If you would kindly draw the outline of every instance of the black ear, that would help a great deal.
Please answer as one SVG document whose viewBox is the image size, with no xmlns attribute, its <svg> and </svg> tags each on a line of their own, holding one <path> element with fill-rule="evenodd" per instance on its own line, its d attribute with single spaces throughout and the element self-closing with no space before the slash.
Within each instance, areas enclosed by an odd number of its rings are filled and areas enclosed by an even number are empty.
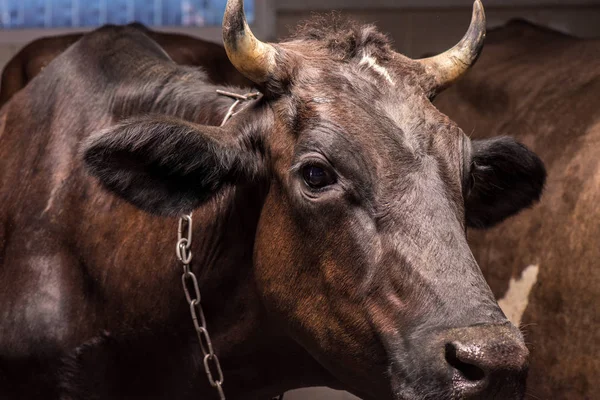
<svg viewBox="0 0 600 400">
<path fill-rule="evenodd" d="M 471 187 L 466 196 L 466 218 L 467 226 L 477 228 L 488 228 L 515 214 L 539 200 L 546 180 L 546 170 L 540 158 L 521 144 L 508 137 L 502 137 L 486 140 L 477 140 L 472 142 Z"/>
<path fill-rule="evenodd" d="M 88 169 L 106 188 L 138 207 L 152 213 L 164 215 L 179 215 L 189 212 L 216 194 L 223 185 L 234 183 L 241 179 L 251 179 L 258 175 L 263 165 L 261 155 L 253 138 L 231 124 L 227 129 L 218 127 L 196 125 L 178 119 L 153 117 L 129 120 L 93 135 L 83 145 L 82 154 Z"/>
</svg>

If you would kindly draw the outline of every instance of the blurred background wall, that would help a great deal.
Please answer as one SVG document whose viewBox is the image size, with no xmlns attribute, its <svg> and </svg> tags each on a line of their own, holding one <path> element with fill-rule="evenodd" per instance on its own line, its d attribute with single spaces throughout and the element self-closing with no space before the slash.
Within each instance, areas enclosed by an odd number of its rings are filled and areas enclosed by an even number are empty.
<svg viewBox="0 0 600 400">
<path fill-rule="evenodd" d="M 286 37 L 300 21 L 309 17 L 312 13 L 329 11 L 335 9 L 359 21 L 377 25 L 382 32 L 387 32 L 394 41 L 397 50 L 411 57 L 420 57 L 425 53 L 440 52 L 454 45 L 466 31 L 471 15 L 472 0 L 256 0 L 257 10 L 257 22 L 261 25 L 257 34 L 261 39 L 275 40 Z M 514 18 L 522 18 L 555 29 L 581 37 L 600 37 L 600 0 L 483 0 L 486 10 L 489 28 L 499 26 Z M 41 30 L 32 36 L 31 32 L 20 35 L 18 30 L 8 32 L 0 30 L 0 69 L 25 44 L 36 36 L 47 36 L 54 32 Z M 321 389 L 307 389 L 286 394 L 285 400 L 348 400 L 356 398 L 346 393 Z M 188 28 L 187 33 L 218 41 L 220 36 L 220 29 Z"/>
<path fill-rule="evenodd" d="M 389 34 L 394 41 L 397 50 L 411 57 L 419 57 L 425 53 L 442 51 L 455 44 L 463 35 L 469 22 L 472 0 L 255 0 L 257 7 L 257 21 L 260 25 L 260 38 L 274 40 L 284 38 L 301 21 L 316 12 L 325 12 L 335 9 L 361 22 L 377 24 L 380 30 Z M 582 37 L 600 37 L 600 0 L 483 0 L 487 12 L 489 28 L 501 25 L 513 18 L 521 18 Z M 0 68 L 26 43 L 32 39 L 31 33 L 20 35 L 17 30 L 9 32 L 0 30 Z M 218 29 L 199 28 L 185 30 L 191 34 L 195 34 L 218 42 L 220 35 Z"/>
</svg>

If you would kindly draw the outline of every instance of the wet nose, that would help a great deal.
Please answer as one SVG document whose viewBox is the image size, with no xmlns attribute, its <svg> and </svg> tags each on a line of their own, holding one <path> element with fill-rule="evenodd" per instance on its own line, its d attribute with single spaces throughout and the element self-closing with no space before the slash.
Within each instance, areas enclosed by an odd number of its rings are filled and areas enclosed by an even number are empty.
<svg viewBox="0 0 600 400">
<path fill-rule="evenodd" d="M 473 327 L 453 330 L 445 345 L 445 360 L 451 370 L 454 389 L 463 397 L 489 399 L 517 399 L 523 396 L 528 368 L 528 359 L 529 353 L 518 330 L 511 325 L 501 326 L 487 326 Z"/>
</svg>

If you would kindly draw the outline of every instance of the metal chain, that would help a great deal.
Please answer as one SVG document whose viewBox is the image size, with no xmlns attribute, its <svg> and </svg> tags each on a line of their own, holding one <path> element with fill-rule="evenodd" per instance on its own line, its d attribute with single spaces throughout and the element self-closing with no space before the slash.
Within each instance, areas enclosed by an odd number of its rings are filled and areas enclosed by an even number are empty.
<svg viewBox="0 0 600 400">
<path fill-rule="evenodd" d="M 192 259 L 191 244 L 192 246 L 192 214 L 182 216 L 179 220 L 177 234 L 176 255 L 183 267 L 182 283 L 186 300 L 188 303 L 193 325 L 195 329 L 203 356 L 203 363 L 206 375 L 211 386 L 215 388 L 218 393 L 220 400 L 226 400 L 223 388 L 224 378 L 219 359 L 215 353 L 207 327 L 205 317 L 201 303 L 201 296 L 197 278 L 190 268 L 190 263 Z M 235 115 L 235 110 L 240 103 L 251 99 L 255 99 L 260 96 L 260 92 L 255 92 L 244 95 L 218 90 L 218 93 L 235 99 L 235 101 L 228 111 L 221 125 L 222 126 L 232 117 Z"/>
<path fill-rule="evenodd" d="M 205 371 L 210 385 L 216 389 L 219 395 L 220 400 L 226 400 L 223 388 L 224 378 L 218 357 L 214 352 L 211 339 L 207 328 L 204 314 L 201 303 L 201 296 L 196 275 L 190 270 L 190 263 L 192 259 L 191 244 L 192 246 L 192 214 L 183 216 L 179 219 L 178 232 L 178 237 L 176 249 L 176 254 L 183 267 L 182 283 L 186 299 L 188 303 L 191 316 L 193 323 L 203 355 L 203 362 Z"/>
</svg>

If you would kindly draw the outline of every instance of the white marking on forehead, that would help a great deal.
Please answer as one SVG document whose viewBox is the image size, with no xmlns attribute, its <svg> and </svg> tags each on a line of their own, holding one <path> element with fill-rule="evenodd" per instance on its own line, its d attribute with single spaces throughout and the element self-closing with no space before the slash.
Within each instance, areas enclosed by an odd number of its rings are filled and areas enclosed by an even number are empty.
<svg viewBox="0 0 600 400">
<path fill-rule="evenodd" d="M 391 76 L 387 70 L 387 69 L 378 64 L 376 59 L 369 55 L 365 54 L 358 65 L 365 65 L 371 68 L 386 79 L 390 83 L 395 86 L 395 83 Z"/>
<path fill-rule="evenodd" d="M 519 279 L 511 278 L 508 289 L 503 298 L 498 301 L 499 305 L 508 318 L 515 326 L 519 326 L 524 313 L 527 307 L 529 301 L 529 297 L 533 287 L 537 280 L 539 269 L 539 265 L 529 265 L 522 273 Z"/>
</svg>

